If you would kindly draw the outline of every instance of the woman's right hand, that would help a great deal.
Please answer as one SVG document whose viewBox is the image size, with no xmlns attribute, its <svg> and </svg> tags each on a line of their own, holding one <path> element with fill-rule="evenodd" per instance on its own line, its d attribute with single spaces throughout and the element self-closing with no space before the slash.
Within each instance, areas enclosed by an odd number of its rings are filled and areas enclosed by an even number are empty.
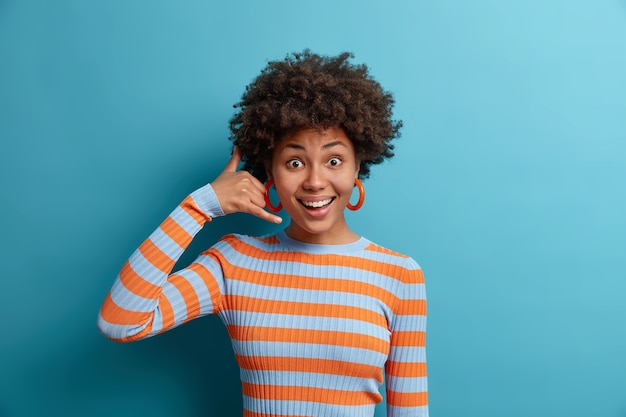
<svg viewBox="0 0 626 417">
<path fill-rule="evenodd" d="M 236 171 L 241 160 L 241 154 L 239 148 L 235 147 L 232 155 L 224 170 L 211 184 L 225 215 L 236 212 L 241 212 L 248 213 L 270 222 L 277 223 L 282 223 L 282 218 L 272 214 L 265 210 L 265 189 L 264 185 L 247 171 Z"/>
</svg>

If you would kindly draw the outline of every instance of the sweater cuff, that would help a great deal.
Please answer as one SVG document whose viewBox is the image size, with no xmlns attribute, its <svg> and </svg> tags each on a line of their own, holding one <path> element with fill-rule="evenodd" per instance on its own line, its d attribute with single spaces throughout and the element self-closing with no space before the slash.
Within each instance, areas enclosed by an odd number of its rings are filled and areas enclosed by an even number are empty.
<svg viewBox="0 0 626 417">
<path fill-rule="evenodd" d="M 206 214 L 209 218 L 209 220 L 213 218 L 223 216 L 224 213 L 219 203 L 219 201 L 211 185 L 208 184 L 200 188 L 195 191 L 190 195 L 197 206 L 199 210 Z"/>
</svg>

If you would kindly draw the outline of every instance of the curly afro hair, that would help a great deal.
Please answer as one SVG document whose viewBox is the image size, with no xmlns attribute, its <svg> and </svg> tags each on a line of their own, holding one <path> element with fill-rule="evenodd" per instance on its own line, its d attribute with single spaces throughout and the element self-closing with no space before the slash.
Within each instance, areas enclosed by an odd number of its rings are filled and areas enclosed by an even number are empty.
<svg viewBox="0 0 626 417">
<path fill-rule="evenodd" d="M 394 147 L 390 142 L 400 135 L 401 121 L 392 120 L 392 108 L 395 102 L 391 93 L 384 91 L 380 84 L 369 75 L 367 66 L 350 64 L 349 59 L 355 56 L 347 51 L 335 57 L 322 56 L 312 53 L 307 49 L 300 53 L 288 54 L 283 61 L 270 61 L 260 74 L 246 89 L 240 102 L 233 106 L 240 109 L 230 120 L 231 140 L 241 150 L 244 168 L 262 182 L 267 180 L 266 168 L 271 162 L 273 149 L 279 141 L 300 129 L 313 128 L 322 130 L 330 128 L 342 128 L 353 143 L 356 155 L 361 161 L 359 176 L 362 180 L 369 176 L 371 165 L 380 163 L 393 156 Z"/>
</svg>

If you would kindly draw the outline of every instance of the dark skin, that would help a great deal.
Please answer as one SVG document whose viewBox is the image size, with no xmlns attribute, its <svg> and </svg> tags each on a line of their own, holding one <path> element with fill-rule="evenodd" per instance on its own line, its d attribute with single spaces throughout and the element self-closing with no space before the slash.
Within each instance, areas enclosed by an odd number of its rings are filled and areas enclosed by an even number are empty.
<svg viewBox="0 0 626 417">
<path fill-rule="evenodd" d="M 264 200 L 265 189 L 264 185 L 256 178 L 247 171 L 237 170 L 241 159 L 241 153 L 238 147 L 235 147 L 232 155 L 225 168 L 222 172 L 211 184 L 217 196 L 221 207 L 225 214 L 229 214 L 237 212 L 247 213 L 255 216 L 267 221 L 278 224 L 282 223 L 282 218 L 265 210 L 265 198 Z"/>
<path fill-rule="evenodd" d="M 265 163 L 267 176 L 275 181 L 275 188 L 284 209 L 289 216 L 291 221 L 285 231 L 291 238 L 304 242 L 316 244 L 346 244 L 358 240 L 359 236 L 350 229 L 345 219 L 345 211 L 354 189 L 355 181 L 358 177 L 360 165 L 352 142 L 341 128 L 331 128 L 323 130 L 309 128 L 298 130 L 278 143 L 272 151 L 272 159 Z M 249 172 L 244 170 L 237 171 L 241 158 L 241 150 L 236 147 L 224 170 L 211 185 L 225 214 L 237 212 L 248 213 L 270 222 L 281 223 L 281 218 L 265 210 L 265 186 Z"/>
</svg>

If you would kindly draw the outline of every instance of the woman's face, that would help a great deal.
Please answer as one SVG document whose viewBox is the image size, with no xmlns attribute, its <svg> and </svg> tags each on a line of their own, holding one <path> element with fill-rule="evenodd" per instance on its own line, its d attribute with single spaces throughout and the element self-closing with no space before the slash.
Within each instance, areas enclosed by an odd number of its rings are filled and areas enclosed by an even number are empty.
<svg viewBox="0 0 626 417">
<path fill-rule="evenodd" d="M 331 128 L 323 131 L 316 129 L 303 129 L 282 140 L 273 151 L 271 170 L 267 173 L 274 179 L 277 193 L 284 208 L 291 217 L 291 222 L 286 231 L 289 236 L 297 240 L 311 243 L 332 244 L 340 244 L 354 241 L 359 238 L 348 228 L 344 215 L 344 211 L 350 199 L 354 186 L 354 180 L 358 176 L 359 166 L 353 145 L 342 129 Z"/>
</svg>

